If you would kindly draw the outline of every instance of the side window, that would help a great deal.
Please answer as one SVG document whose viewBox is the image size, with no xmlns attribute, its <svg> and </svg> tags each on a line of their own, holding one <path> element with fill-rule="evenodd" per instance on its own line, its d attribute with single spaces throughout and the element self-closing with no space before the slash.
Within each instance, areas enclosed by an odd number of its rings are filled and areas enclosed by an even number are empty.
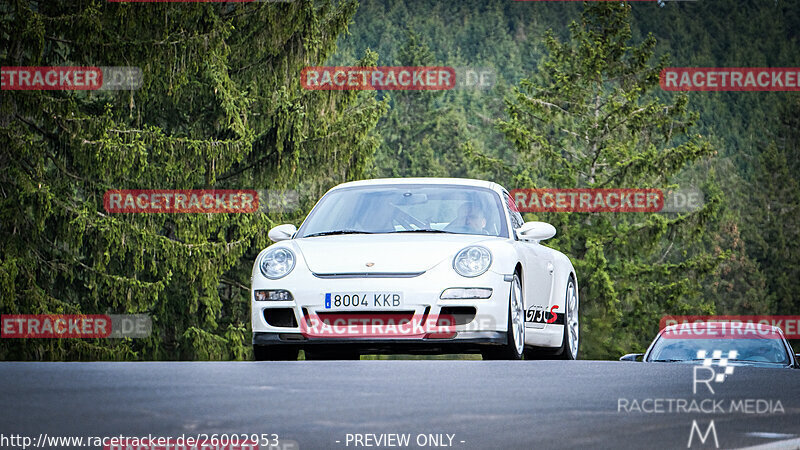
<svg viewBox="0 0 800 450">
<path fill-rule="evenodd" d="M 515 206 L 509 194 L 504 189 L 503 194 L 504 200 L 506 204 L 506 208 L 508 209 L 513 229 L 519 228 L 523 225 L 524 221 L 521 215 Z"/>
</svg>

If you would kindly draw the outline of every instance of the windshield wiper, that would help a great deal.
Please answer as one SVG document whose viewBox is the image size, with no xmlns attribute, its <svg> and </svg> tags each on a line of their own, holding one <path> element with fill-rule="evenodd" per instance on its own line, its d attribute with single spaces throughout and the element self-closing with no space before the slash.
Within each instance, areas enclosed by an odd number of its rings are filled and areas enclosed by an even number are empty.
<svg viewBox="0 0 800 450">
<path fill-rule="evenodd" d="M 651 360 L 654 362 L 684 362 L 703 361 L 703 359 L 693 358 L 688 358 L 684 359 L 657 359 Z M 758 361 L 739 359 L 727 359 L 728 361 L 732 361 L 748 363 L 767 364 L 785 364 L 785 363 L 770 361 Z"/>
<path fill-rule="evenodd" d="M 748 363 L 765 364 L 780 364 L 785 365 L 788 364 L 784 362 L 766 361 L 749 360 L 743 359 L 728 359 L 728 361 L 744 362 Z"/>
<path fill-rule="evenodd" d="M 655 359 L 650 361 L 655 362 L 679 362 L 696 361 L 700 361 L 703 359 L 692 359 L 686 358 L 688 359 Z"/>
<path fill-rule="evenodd" d="M 459 234 L 450 231 L 431 229 L 414 229 L 410 230 L 406 230 L 394 231 L 387 234 L 400 233 L 420 233 L 424 232 L 431 233 L 440 233 L 455 234 Z"/>
<path fill-rule="evenodd" d="M 325 236 L 332 235 L 358 234 L 375 234 L 369 231 L 359 230 L 336 230 L 334 231 L 329 231 L 314 233 L 308 235 L 302 236 L 305 237 Z"/>
</svg>

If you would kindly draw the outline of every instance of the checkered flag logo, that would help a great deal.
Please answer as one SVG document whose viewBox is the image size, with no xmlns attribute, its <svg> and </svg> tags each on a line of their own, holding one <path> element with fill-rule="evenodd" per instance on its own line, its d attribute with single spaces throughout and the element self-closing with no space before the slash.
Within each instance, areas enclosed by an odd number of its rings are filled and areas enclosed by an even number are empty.
<svg viewBox="0 0 800 450">
<path fill-rule="evenodd" d="M 723 358 L 721 350 L 714 350 L 710 356 L 710 358 L 705 350 L 701 350 L 697 352 L 697 358 L 703 360 L 703 366 L 710 368 L 715 365 L 724 369 L 723 372 L 717 373 L 716 372 L 714 381 L 721 384 L 725 379 L 727 375 L 731 375 L 734 371 L 734 367 L 727 364 L 730 359 L 736 359 L 739 354 L 736 350 L 729 350 L 727 356 Z"/>
</svg>

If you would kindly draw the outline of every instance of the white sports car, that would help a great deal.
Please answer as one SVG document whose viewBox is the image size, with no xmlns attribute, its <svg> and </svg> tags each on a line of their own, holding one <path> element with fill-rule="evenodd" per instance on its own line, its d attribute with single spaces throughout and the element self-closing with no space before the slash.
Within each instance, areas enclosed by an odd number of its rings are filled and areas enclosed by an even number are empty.
<svg viewBox="0 0 800 450">
<path fill-rule="evenodd" d="M 417 178 L 413 179 L 379 179 L 344 183 L 328 191 L 312 210 L 299 229 L 290 224 L 273 227 L 268 236 L 276 243 L 260 252 L 253 267 L 251 295 L 254 357 L 258 360 L 295 360 L 301 348 L 309 359 L 357 359 L 363 353 L 481 353 L 484 359 L 517 359 L 535 357 L 577 358 L 579 343 L 579 304 L 576 273 L 566 255 L 538 243 L 555 235 L 555 227 L 544 222 L 524 222 L 505 188 L 491 182 L 465 179 Z"/>
</svg>

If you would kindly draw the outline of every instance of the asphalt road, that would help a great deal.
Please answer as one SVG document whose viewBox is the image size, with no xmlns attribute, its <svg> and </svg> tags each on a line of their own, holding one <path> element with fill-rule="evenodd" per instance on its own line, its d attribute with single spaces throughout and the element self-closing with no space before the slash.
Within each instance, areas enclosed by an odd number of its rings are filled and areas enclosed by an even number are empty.
<svg viewBox="0 0 800 450">
<path fill-rule="evenodd" d="M 680 365 L 581 361 L 528 361 L 516 362 L 470 361 L 303 361 L 295 362 L 188 363 L 0 363 L 0 448 L 14 448 L 7 437 L 18 435 L 37 439 L 42 432 L 51 436 L 187 436 L 202 433 L 275 433 L 300 449 L 376 448 L 354 444 L 357 435 L 363 444 L 376 442 L 364 435 L 385 433 L 410 435 L 408 448 L 418 448 L 433 436 L 456 449 L 649 448 L 687 448 L 694 419 L 703 435 L 713 419 L 720 449 L 751 446 L 800 437 L 800 370 L 738 368 L 721 383 L 711 383 L 714 395 L 701 383 L 693 395 L 693 367 Z M 703 445 L 696 430 L 691 448 L 715 448 L 713 433 L 707 434 Z M 691 411 L 693 399 L 709 413 Z M 634 400 L 639 401 L 646 412 L 634 411 Z M 686 402 L 685 409 L 677 412 L 679 398 Z M 730 411 L 731 402 L 737 407 L 751 411 Z M 784 444 L 784 448 L 800 448 L 797 444 Z M 765 401 L 772 405 L 764 412 Z"/>
</svg>

